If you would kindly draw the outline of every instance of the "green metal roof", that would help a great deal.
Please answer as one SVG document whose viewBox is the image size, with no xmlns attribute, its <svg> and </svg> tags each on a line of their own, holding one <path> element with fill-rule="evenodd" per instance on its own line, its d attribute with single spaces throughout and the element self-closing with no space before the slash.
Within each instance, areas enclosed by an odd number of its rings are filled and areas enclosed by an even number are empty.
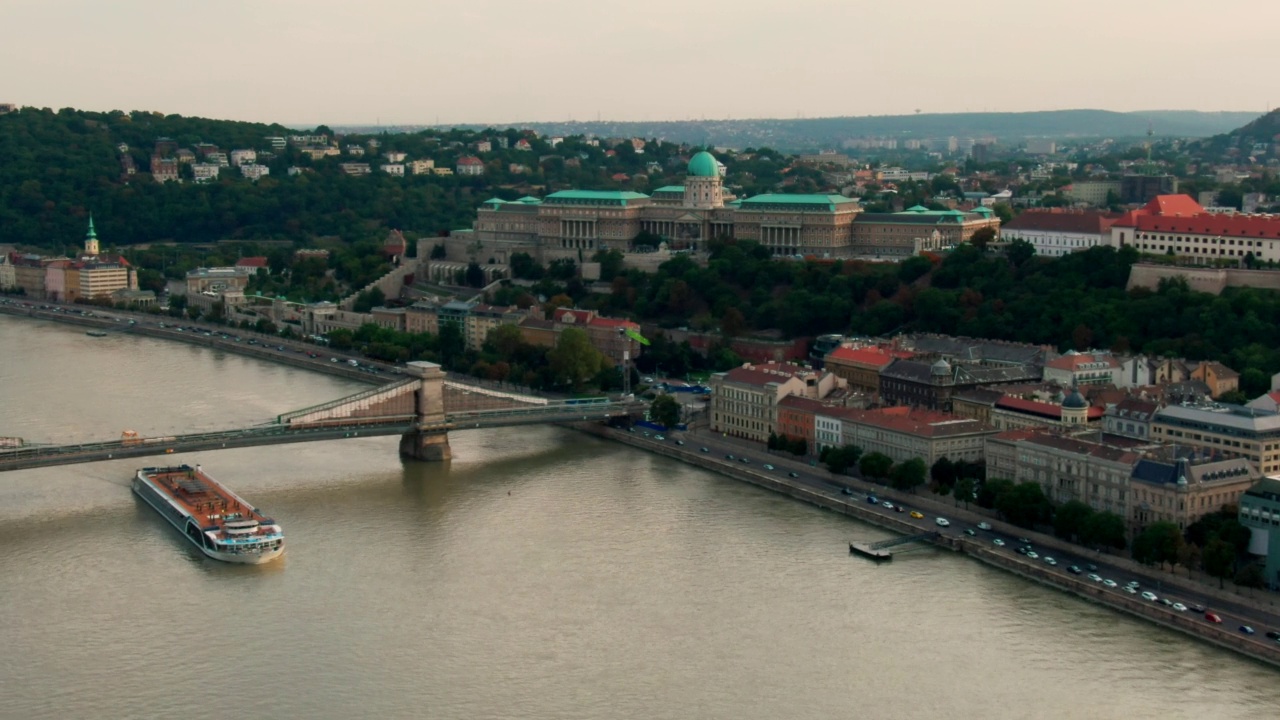
<svg viewBox="0 0 1280 720">
<path fill-rule="evenodd" d="M 683 194 L 684 190 L 685 190 L 684 186 L 664 186 L 656 189 L 652 192 L 656 193 L 667 192 L 679 193 Z"/>
<path fill-rule="evenodd" d="M 742 200 L 740 206 L 744 209 L 751 209 L 762 206 L 772 205 L 785 206 L 792 209 L 824 209 L 833 212 L 838 206 L 858 203 L 855 199 L 833 194 L 764 194 L 755 196 Z"/>
<path fill-rule="evenodd" d="M 88 230 L 86 237 L 86 239 L 96 239 L 96 231 L 95 231 L 92 212 L 89 219 Z"/>
<path fill-rule="evenodd" d="M 698 177 L 719 177 L 719 172 L 718 161 L 708 152 L 704 151 L 700 151 L 693 156 L 689 162 L 688 167 L 688 175 Z"/>
<path fill-rule="evenodd" d="M 632 191 L 565 190 L 553 193 L 547 196 L 543 202 L 550 204 L 617 205 L 625 206 L 631 201 L 649 199 L 648 195 Z"/>
<path fill-rule="evenodd" d="M 490 199 L 483 202 L 482 205 L 491 205 L 495 206 L 504 204 L 508 202 L 496 197 Z"/>
<path fill-rule="evenodd" d="M 902 212 L 907 213 L 925 213 L 929 212 L 928 208 L 920 205 L 915 205 Z"/>
<path fill-rule="evenodd" d="M 514 202 L 517 202 L 527 204 L 541 204 L 542 200 L 531 196 L 525 196 Z"/>
</svg>

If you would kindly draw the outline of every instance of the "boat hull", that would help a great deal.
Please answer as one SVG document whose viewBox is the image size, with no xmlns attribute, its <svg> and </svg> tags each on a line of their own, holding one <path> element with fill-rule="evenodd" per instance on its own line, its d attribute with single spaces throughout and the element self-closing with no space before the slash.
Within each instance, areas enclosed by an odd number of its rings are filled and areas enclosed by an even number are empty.
<svg viewBox="0 0 1280 720">
<path fill-rule="evenodd" d="M 208 557 L 224 562 L 240 564 L 263 564 L 276 559 L 284 554 L 286 546 L 282 538 L 276 547 L 256 552 L 224 552 L 214 548 L 205 547 L 186 531 L 186 526 L 190 519 L 184 514 L 164 499 L 160 492 L 150 485 L 139 473 L 132 482 L 132 491 L 149 505 L 195 547 Z"/>
</svg>

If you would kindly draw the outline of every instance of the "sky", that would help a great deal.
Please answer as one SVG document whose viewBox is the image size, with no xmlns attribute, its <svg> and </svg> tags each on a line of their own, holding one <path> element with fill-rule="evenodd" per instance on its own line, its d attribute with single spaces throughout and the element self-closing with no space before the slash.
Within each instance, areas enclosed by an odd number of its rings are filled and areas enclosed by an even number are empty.
<svg viewBox="0 0 1280 720">
<path fill-rule="evenodd" d="M 1267 111 L 1280 97 L 1273 70 L 1280 65 L 1280 47 L 1273 35 L 1280 13 L 1275 0 L 1072 0 L 1066 3 L 1037 0 L 631 0 L 0 0 L 0 103 L 93 110 L 141 110 L 292 125 L 483 123 L 576 120 L 663 120 L 815 117 L 1092 108 L 1126 111 L 1165 109 Z"/>
</svg>

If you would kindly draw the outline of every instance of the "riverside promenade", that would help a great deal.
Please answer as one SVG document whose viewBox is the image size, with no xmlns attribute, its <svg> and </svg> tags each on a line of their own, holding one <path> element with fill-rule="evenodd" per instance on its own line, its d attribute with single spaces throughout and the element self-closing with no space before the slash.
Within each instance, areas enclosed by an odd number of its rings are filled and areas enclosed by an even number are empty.
<svg viewBox="0 0 1280 720">
<path fill-rule="evenodd" d="M 959 508 L 947 500 L 898 492 L 848 476 L 836 476 L 802 462 L 766 454 L 762 448 L 738 441 L 727 444 L 717 435 L 672 433 L 684 446 L 593 423 L 578 423 L 576 429 L 680 461 L 827 509 L 902 535 L 920 535 L 923 525 L 906 515 L 866 502 L 866 494 L 922 511 L 932 527 L 934 516 L 950 518 L 952 526 L 932 541 L 936 547 L 962 553 L 984 563 L 1238 653 L 1274 667 L 1280 667 L 1280 644 L 1262 635 L 1266 628 L 1280 629 L 1280 616 L 1273 602 L 1222 591 L 1112 555 L 1099 554 L 1043 534 L 1011 526 L 984 513 Z M 1208 623 L 1200 613 L 1180 612 L 1063 571 L 1064 559 L 1074 557 L 1100 565 L 1099 572 L 1109 576 L 1138 578 L 1145 588 L 1203 603 L 1224 618 L 1223 624 Z M 1051 567 L 993 545 L 989 537 L 964 535 L 964 527 L 989 522 L 997 534 L 1028 537 L 1040 553 L 1052 552 L 1060 559 L 1060 567 Z M 750 464 L 724 458 L 725 448 L 752 454 Z M 1256 628 L 1257 635 L 1245 635 L 1236 629 L 1242 623 Z M 858 489 L 856 496 L 842 494 L 843 487 Z M 764 462 L 775 466 L 772 472 L 764 468 Z"/>
</svg>

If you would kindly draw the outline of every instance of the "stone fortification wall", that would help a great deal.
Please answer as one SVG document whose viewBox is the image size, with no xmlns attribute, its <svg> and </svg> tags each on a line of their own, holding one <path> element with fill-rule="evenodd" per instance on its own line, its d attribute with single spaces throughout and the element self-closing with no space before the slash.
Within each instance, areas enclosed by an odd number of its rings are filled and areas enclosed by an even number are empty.
<svg viewBox="0 0 1280 720">
<path fill-rule="evenodd" d="M 1273 290 L 1280 290 L 1280 270 L 1255 270 L 1232 268 L 1206 268 L 1173 266 L 1153 264 L 1137 263 L 1132 266 L 1127 289 L 1142 287 L 1155 290 L 1162 279 L 1180 277 L 1185 279 L 1192 290 L 1219 295 L 1228 287 L 1248 287 Z"/>
</svg>

